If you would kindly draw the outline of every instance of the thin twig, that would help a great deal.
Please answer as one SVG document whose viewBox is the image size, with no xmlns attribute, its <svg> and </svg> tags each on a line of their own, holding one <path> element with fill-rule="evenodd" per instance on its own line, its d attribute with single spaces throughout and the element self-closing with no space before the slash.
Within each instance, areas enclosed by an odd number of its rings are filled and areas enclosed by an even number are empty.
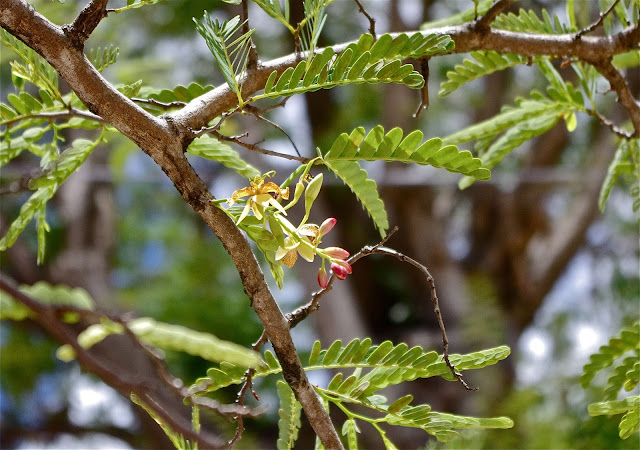
<svg viewBox="0 0 640 450">
<path fill-rule="evenodd" d="M 610 57 L 607 61 L 595 61 L 591 63 L 600 73 L 603 76 L 609 81 L 611 89 L 617 93 L 618 97 L 618 102 L 627 110 L 634 128 L 633 137 L 640 137 L 640 103 L 635 99 L 630 87 L 624 77 L 620 72 L 613 64 Z"/>
<path fill-rule="evenodd" d="M 449 355 L 449 343 L 440 307 L 435 285 L 435 281 L 426 266 L 407 256 L 395 250 L 383 246 L 398 229 L 396 225 L 387 236 L 376 245 L 364 247 L 356 254 L 349 258 L 348 262 L 352 265 L 361 258 L 375 254 L 381 254 L 395 257 L 401 261 L 411 264 L 424 274 L 430 287 L 430 296 L 442 335 L 443 349 L 443 357 L 447 366 L 452 374 L 467 391 L 477 390 L 477 388 L 471 388 L 463 378 L 461 373 L 457 372 L 454 365 L 450 362 Z M 314 294 L 310 302 L 300 307 L 294 311 L 286 315 L 289 322 L 290 328 L 295 327 L 299 322 L 303 320 L 312 312 L 318 309 L 319 305 L 319 298 L 331 289 L 331 284 L 334 278 L 332 274 L 328 287 Z"/>
<path fill-rule="evenodd" d="M 356 3 L 359 9 L 359 12 L 363 14 L 367 19 L 369 22 L 369 32 L 373 37 L 373 38 L 374 43 L 377 39 L 375 31 L 375 24 L 376 20 L 370 15 L 367 12 L 362 5 L 359 0 L 355 0 Z"/>
<path fill-rule="evenodd" d="M 394 257 L 399 260 L 410 264 L 422 272 L 425 276 L 430 287 L 431 300 L 434 306 L 434 312 L 437 318 L 442 335 L 443 349 L 443 357 L 447 366 L 453 375 L 467 391 L 477 390 L 477 388 L 471 388 L 462 377 L 462 374 L 456 371 L 454 366 L 449 359 L 449 342 L 447 336 L 445 327 L 440 308 L 435 285 L 435 281 L 433 277 L 425 266 L 413 259 L 395 250 L 385 247 L 378 246 L 376 247 L 362 249 L 364 253 L 363 257 L 372 254 L 383 254 Z"/>
<path fill-rule="evenodd" d="M 265 149 L 262 148 L 254 144 L 247 143 L 242 141 L 237 137 L 233 136 L 234 137 L 225 136 L 217 131 L 210 132 L 219 139 L 224 141 L 233 142 L 252 151 L 260 153 L 271 156 L 279 157 L 285 159 L 298 161 L 302 163 L 309 163 L 311 159 L 299 156 L 285 154 Z"/>
<path fill-rule="evenodd" d="M 623 138 L 628 139 L 632 137 L 632 134 L 620 128 L 610 120 L 602 115 L 594 109 L 586 109 L 585 112 L 589 115 L 597 119 L 601 123 L 608 128 L 613 133 Z"/>
<path fill-rule="evenodd" d="M 429 73 L 429 57 L 419 59 L 421 73 L 424 79 L 424 84 L 420 91 L 421 97 L 420 103 L 413 117 L 418 118 L 421 114 L 424 109 L 428 109 L 429 105 L 429 93 L 428 89 Z"/>
<path fill-rule="evenodd" d="M 257 394 L 253 389 L 253 385 L 252 378 L 256 371 L 254 368 L 250 368 L 244 373 L 245 381 L 237 395 L 236 404 L 242 407 L 244 407 L 246 393 L 250 390 L 255 399 L 260 400 Z M 227 443 L 231 449 L 241 438 L 244 431 L 244 423 L 242 415 L 237 415 L 233 418 L 237 421 L 236 431 L 233 438 Z M 259 339 L 252 345 L 252 349 L 257 352 L 259 352 L 268 339 L 266 332 L 264 329 Z"/>
<path fill-rule="evenodd" d="M 604 20 L 614 9 L 619 2 L 619 0 L 615 0 L 609 8 L 603 13 L 601 12 L 599 16 L 599 19 L 587 27 L 581 30 L 576 33 L 576 39 L 580 39 L 584 34 L 589 33 L 593 31 L 597 28 L 603 24 Z"/>
<path fill-rule="evenodd" d="M 260 114 L 263 112 L 259 109 L 250 105 L 245 105 L 244 110 L 246 111 L 256 118 L 256 119 L 261 120 L 269 124 L 284 134 L 289 141 L 293 147 L 297 155 L 301 158 L 301 155 L 297 147 L 291 137 L 277 124 L 268 119 Z M 284 102 L 278 104 L 284 106 Z"/>
</svg>

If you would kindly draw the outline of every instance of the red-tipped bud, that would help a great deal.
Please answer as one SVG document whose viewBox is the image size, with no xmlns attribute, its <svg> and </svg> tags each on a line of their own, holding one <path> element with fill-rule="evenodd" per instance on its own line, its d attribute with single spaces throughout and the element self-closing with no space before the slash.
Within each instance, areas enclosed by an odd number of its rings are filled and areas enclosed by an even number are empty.
<svg viewBox="0 0 640 450">
<path fill-rule="evenodd" d="M 338 247 L 328 247 L 324 249 L 324 253 L 332 259 L 344 260 L 350 256 L 349 252 L 342 248 Z"/>
<path fill-rule="evenodd" d="M 319 229 L 319 236 L 323 236 L 333 229 L 338 219 L 334 218 L 327 218 L 321 225 Z"/>
<path fill-rule="evenodd" d="M 326 289 L 328 284 L 328 274 L 323 265 L 319 270 L 318 273 L 318 282 L 319 286 L 323 289 Z"/>
<path fill-rule="evenodd" d="M 338 279 L 343 280 L 347 277 L 346 276 L 352 273 L 352 268 L 350 264 L 343 260 L 337 260 L 331 263 L 331 269 Z"/>
</svg>

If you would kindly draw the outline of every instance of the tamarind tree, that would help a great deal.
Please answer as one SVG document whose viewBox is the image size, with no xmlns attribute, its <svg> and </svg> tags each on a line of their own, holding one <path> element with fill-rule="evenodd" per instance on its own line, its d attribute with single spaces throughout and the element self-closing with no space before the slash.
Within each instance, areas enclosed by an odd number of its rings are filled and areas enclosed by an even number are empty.
<svg viewBox="0 0 640 450">
<path fill-rule="evenodd" d="M 247 405 L 255 381 L 268 377 L 276 380 L 279 414 L 277 448 L 292 448 L 299 434 L 302 411 L 317 437 L 316 448 L 358 448 L 362 425 L 372 428 L 385 448 L 397 448 L 388 432 L 395 427 L 416 428 L 446 443 L 466 429 L 509 429 L 515 424 L 508 416 L 478 417 L 435 410 L 409 393 L 395 397 L 393 388 L 436 376 L 457 384 L 461 392 L 474 391 L 465 373 L 499 363 L 510 355 L 510 346 L 502 345 L 452 355 L 436 286 L 441 284 L 415 256 L 386 246 L 396 232 L 371 168 L 378 164 L 426 166 L 458 175 L 460 190 L 490 181 L 493 169 L 523 146 L 561 125 L 577 136 L 588 126 L 603 128 L 615 151 L 585 156 L 601 169 L 596 191 L 590 185 L 584 204 L 571 213 L 576 239 L 551 240 L 526 256 L 546 264 L 532 279 L 544 290 L 529 289 L 529 304 L 539 305 L 569 259 L 566 250 L 577 248 L 598 205 L 602 211 L 615 185 L 623 188 L 637 222 L 640 215 L 640 109 L 633 77 L 640 62 L 639 0 L 604 0 L 594 19 L 569 0 L 561 10 L 518 9 L 512 0 L 473 0 L 466 11 L 401 32 L 376 33 L 376 20 L 359 1 L 311 0 L 225 0 L 224 11 L 234 11 L 226 20 L 213 9 L 193 17 L 192 25 L 207 46 L 219 85 L 192 83 L 160 89 L 144 80 L 116 85 L 102 71 L 119 66 L 117 42 L 103 42 L 99 48 L 85 45 L 98 26 L 117 29 L 119 18 L 138 9 L 156 8 L 160 0 L 91 0 L 65 25 L 57 25 L 24 0 L 1 0 L 0 9 L 2 53 L 12 54 L 11 83 L 0 103 L 0 167 L 11 167 L 21 161 L 40 162 L 3 188 L 3 194 L 28 194 L 2 234 L 0 250 L 10 252 L 32 221 L 38 263 L 43 263 L 52 244 L 47 213 L 59 189 L 81 172 L 90 155 L 107 151 L 124 137 L 157 164 L 185 202 L 222 243 L 249 300 L 243 306 L 254 311 L 263 329 L 251 348 L 216 337 L 216 329 L 196 330 L 150 317 L 136 317 L 96 303 L 85 290 L 41 282 L 19 285 L 11 279 L 13 259 L 0 280 L 3 319 L 33 322 L 59 343 L 57 359 L 76 362 L 148 412 L 177 448 L 215 448 L 235 445 L 244 434 L 246 418 L 262 415 L 263 407 Z M 243 117 L 252 117 L 283 131 L 265 115 L 274 108 L 285 108 L 290 97 L 353 86 L 394 85 L 415 93 L 416 115 L 428 119 L 434 104 L 482 78 L 517 67 L 524 73 L 539 73 L 543 82 L 486 117 L 438 135 L 434 130 L 388 127 L 364 119 L 359 126 L 341 129 L 330 140 L 288 152 L 268 149 L 252 139 L 251 128 L 236 130 Z M 308 355 L 300 355 L 290 331 L 317 310 L 332 288 L 359 270 L 359 261 L 372 255 L 389 256 L 400 261 L 421 277 L 443 343 L 439 349 L 361 336 L 324 345 L 316 341 Z M 621 414 L 620 438 L 627 438 L 640 428 L 640 396 L 617 399 L 620 389 L 635 390 L 639 379 L 639 332 L 637 322 L 591 357 L 581 381 L 586 388 L 598 371 L 617 363 L 600 402 L 588 408 L 592 415 Z M 379 237 L 352 254 L 342 245 L 323 245 L 348 218 L 324 214 L 317 202 L 322 189 L 343 182 L 368 216 Z M 317 292 L 288 313 L 278 301 L 279 291 L 292 282 L 291 267 L 312 263 Z M 355 40 L 332 42 L 322 33 L 340 2 L 370 24 Z M 168 371 L 160 351 L 180 351 L 206 360 L 211 367 L 192 383 L 184 383 Z M 252 28 L 258 9 L 290 35 L 290 48 L 274 59 L 259 43 L 262 27 Z M 217 168 L 217 176 L 235 175 L 239 184 L 216 199 L 197 169 L 204 162 Z M 223 437 L 209 421 L 199 419 L 202 411 L 233 419 L 236 434 Z M 461 63 L 439 73 L 428 69 L 453 53 L 468 55 Z M 229 404 L 214 398 L 216 392 L 236 385 L 237 400 Z M 521 330 L 536 310 L 524 308 L 515 315 Z M 322 384 L 311 383 L 309 373 L 332 373 Z M 441 84 L 436 100 L 428 88 L 434 80 Z M 296 165 L 282 170 L 282 159 Z"/>
</svg>

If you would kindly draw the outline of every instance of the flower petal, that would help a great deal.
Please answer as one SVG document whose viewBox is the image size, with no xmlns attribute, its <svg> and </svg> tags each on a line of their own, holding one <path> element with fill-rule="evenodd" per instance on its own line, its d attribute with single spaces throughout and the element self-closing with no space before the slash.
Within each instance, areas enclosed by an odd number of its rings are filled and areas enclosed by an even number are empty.
<svg viewBox="0 0 640 450">
<path fill-rule="evenodd" d="M 313 262 L 314 260 L 315 254 L 314 250 L 311 246 L 305 245 L 300 245 L 297 250 L 304 259 L 309 262 Z"/>
</svg>

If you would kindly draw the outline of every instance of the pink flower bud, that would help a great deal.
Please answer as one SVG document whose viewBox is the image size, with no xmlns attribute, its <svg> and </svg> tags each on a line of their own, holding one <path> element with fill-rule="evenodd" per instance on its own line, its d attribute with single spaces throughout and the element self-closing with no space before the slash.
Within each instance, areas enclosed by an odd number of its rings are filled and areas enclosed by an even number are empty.
<svg viewBox="0 0 640 450">
<path fill-rule="evenodd" d="M 352 266 L 347 262 L 343 260 L 335 260 L 334 262 L 345 269 L 348 275 L 352 273 Z"/>
<path fill-rule="evenodd" d="M 349 252 L 342 248 L 338 247 L 328 247 L 324 249 L 325 254 L 331 258 L 331 259 L 335 259 L 344 260 L 350 256 Z"/>
<path fill-rule="evenodd" d="M 334 218 L 327 218 L 321 225 L 319 229 L 319 236 L 323 236 L 333 229 L 338 219 Z"/>
<path fill-rule="evenodd" d="M 331 263 L 331 269 L 338 279 L 343 280 L 345 279 L 348 274 L 347 274 L 345 269 L 341 266 L 335 263 Z"/>
<path fill-rule="evenodd" d="M 343 280 L 345 279 L 347 275 L 352 273 L 352 268 L 350 264 L 343 260 L 337 260 L 331 263 L 331 269 L 338 279 Z"/>
<path fill-rule="evenodd" d="M 323 265 L 319 270 L 318 273 L 318 283 L 322 289 L 326 289 L 328 284 L 328 275 Z"/>
</svg>

